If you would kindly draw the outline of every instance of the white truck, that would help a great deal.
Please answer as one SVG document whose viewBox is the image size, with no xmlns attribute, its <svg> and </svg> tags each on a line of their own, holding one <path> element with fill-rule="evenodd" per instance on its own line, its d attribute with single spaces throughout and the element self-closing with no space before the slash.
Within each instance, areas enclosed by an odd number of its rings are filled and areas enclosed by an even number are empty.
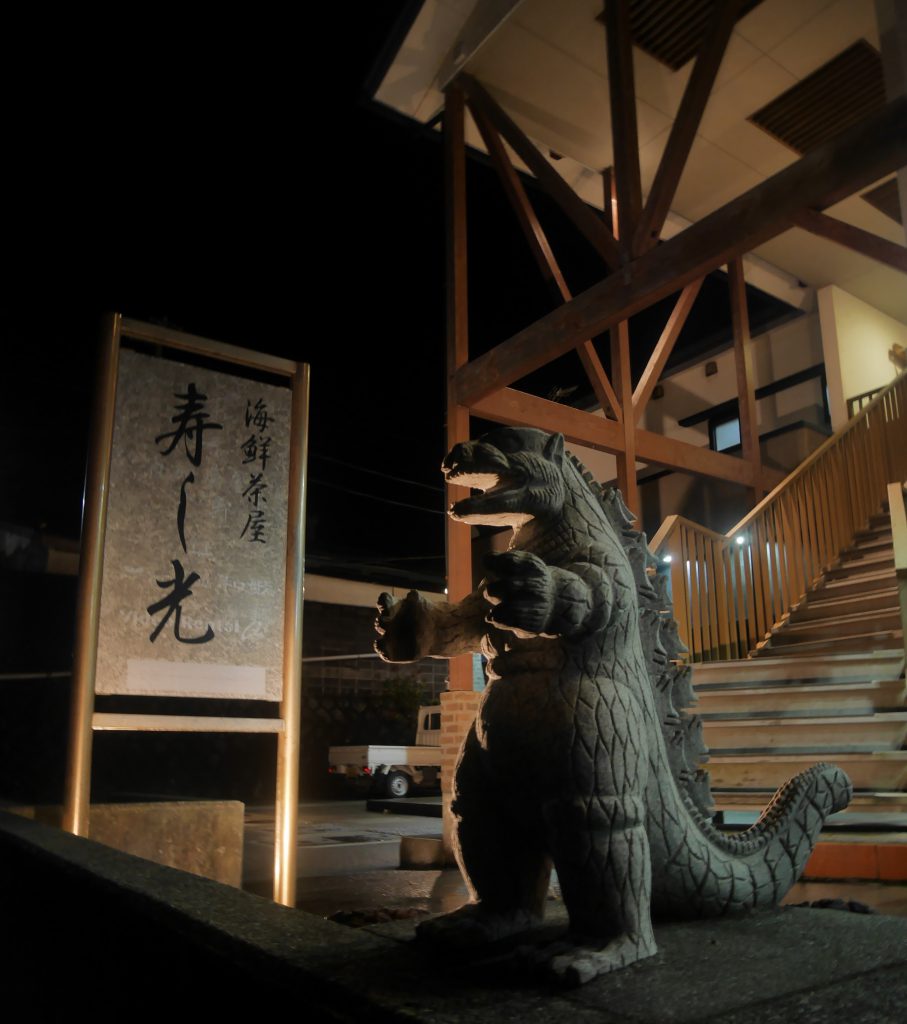
<svg viewBox="0 0 907 1024">
<path fill-rule="evenodd" d="M 440 705 L 419 707 L 415 745 L 332 746 L 329 750 L 329 772 L 353 780 L 371 778 L 373 790 L 397 798 L 407 796 L 413 786 L 435 787 L 440 781 Z"/>
</svg>

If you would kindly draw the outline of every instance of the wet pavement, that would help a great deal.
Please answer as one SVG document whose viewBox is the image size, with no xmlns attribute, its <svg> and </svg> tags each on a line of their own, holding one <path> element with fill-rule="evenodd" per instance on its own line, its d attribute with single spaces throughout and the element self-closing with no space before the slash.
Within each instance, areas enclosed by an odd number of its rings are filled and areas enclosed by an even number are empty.
<svg viewBox="0 0 907 1024">
<path fill-rule="evenodd" d="M 399 867 L 399 849 L 401 836 L 441 836 L 441 820 L 436 816 L 441 797 L 397 801 L 407 807 L 405 813 L 367 811 L 365 801 L 333 801 L 307 802 L 299 804 L 298 839 L 298 887 L 302 891 L 305 879 L 352 875 L 379 869 L 392 870 Z M 250 807 L 245 811 L 243 889 L 262 894 L 270 893 L 274 852 L 274 812 L 272 807 Z M 422 805 L 425 815 L 411 813 Z"/>
<path fill-rule="evenodd" d="M 467 900 L 466 886 L 457 870 L 400 870 L 399 865 L 399 839 L 403 835 L 440 836 L 441 820 L 412 813 L 422 801 L 399 801 L 407 813 L 388 810 L 378 813 L 366 809 L 365 801 L 327 801 L 300 803 L 298 860 L 297 907 L 320 917 L 329 917 L 339 912 L 392 910 L 402 916 L 439 914 L 455 909 Z M 875 882 L 824 881 L 800 883 L 792 888 L 784 902 L 789 904 L 828 899 L 856 900 L 882 914 L 907 917 L 907 885 Z M 274 836 L 274 817 L 272 808 L 248 808 L 246 818 L 244 889 L 263 895 L 270 895 Z M 427 813 L 440 804 L 440 797 L 425 800 Z M 555 878 L 550 898 L 560 898 Z"/>
</svg>

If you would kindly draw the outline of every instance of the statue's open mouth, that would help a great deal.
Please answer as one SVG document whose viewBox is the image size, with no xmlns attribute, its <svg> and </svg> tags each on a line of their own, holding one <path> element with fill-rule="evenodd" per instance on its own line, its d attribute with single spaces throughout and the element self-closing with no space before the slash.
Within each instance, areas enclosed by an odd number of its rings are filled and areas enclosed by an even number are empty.
<svg viewBox="0 0 907 1024">
<path fill-rule="evenodd" d="M 478 492 L 453 504 L 449 510 L 451 517 L 460 521 L 490 524 L 513 525 L 513 505 L 510 499 L 515 498 L 521 493 L 525 482 L 524 474 L 517 471 L 501 472 L 455 467 L 445 473 L 448 483 L 470 488 Z M 522 523 L 531 518 L 522 513 L 519 518 Z"/>
</svg>

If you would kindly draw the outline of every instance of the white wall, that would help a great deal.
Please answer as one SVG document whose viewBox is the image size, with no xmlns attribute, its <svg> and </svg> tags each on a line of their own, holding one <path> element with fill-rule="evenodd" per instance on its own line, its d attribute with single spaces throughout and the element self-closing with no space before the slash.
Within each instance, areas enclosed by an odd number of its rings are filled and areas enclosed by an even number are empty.
<svg viewBox="0 0 907 1024">
<path fill-rule="evenodd" d="M 886 386 L 899 373 L 888 354 L 895 343 L 907 348 L 907 326 L 834 285 L 830 285 L 818 291 L 819 313 L 829 391 L 829 399 L 833 430 L 840 429 L 847 421 L 846 399 Z"/>
<path fill-rule="evenodd" d="M 706 448 L 709 443 L 707 422 L 691 427 L 681 427 L 678 420 L 737 397 L 733 348 L 729 349 L 662 379 L 664 397 L 649 402 L 640 425 L 647 430 Z M 798 318 L 752 339 L 755 386 L 759 387 L 822 362 L 823 356 L 818 314 L 813 313 Z M 762 433 L 797 419 L 806 418 L 803 414 L 823 404 L 819 380 L 811 380 L 778 395 L 770 396 L 757 402 L 757 419 Z M 599 481 L 607 481 L 616 477 L 616 460 L 613 456 L 576 445 L 568 445 Z M 708 377 L 704 374 L 706 360 L 717 363 L 717 373 Z"/>
<path fill-rule="evenodd" d="M 646 429 L 695 444 L 708 445 L 708 429 L 705 423 L 688 428 L 680 427 L 678 420 L 737 397 L 736 378 L 733 349 L 729 348 L 713 357 L 673 374 L 663 381 L 664 398 L 648 403 L 643 425 Z M 822 346 L 817 314 L 810 314 L 798 318 L 752 339 L 754 386 L 758 388 L 822 362 Z M 757 420 L 761 434 L 794 419 L 803 418 L 803 412 L 822 402 L 818 382 L 813 379 L 783 393 L 757 401 Z M 717 374 L 705 376 L 705 361 L 714 361 L 717 365 Z"/>
</svg>

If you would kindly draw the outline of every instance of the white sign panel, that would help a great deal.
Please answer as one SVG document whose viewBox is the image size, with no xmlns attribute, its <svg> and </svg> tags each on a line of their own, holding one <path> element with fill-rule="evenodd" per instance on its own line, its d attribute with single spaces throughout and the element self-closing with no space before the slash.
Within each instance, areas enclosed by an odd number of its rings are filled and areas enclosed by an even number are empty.
<svg viewBox="0 0 907 1024">
<path fill-rule="evenodd" d="M 96 692 L 281 700 L 282 654 L 291 394 L 289 390 L 122 349 L 120 356 L 100 617 Z"/>
</svg>

